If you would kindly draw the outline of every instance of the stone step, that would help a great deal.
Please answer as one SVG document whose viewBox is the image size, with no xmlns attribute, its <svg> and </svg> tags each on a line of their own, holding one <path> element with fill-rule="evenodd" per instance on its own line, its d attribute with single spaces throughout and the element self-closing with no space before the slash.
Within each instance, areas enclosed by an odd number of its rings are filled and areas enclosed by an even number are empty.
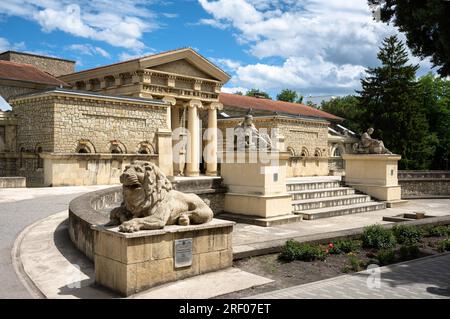
<svg viewBox="0 0 450 319">
<path fill-rule="evenodd" d="M 292 201 L 292 206 L 294 211 L 302 211 L 314 209 L 347 205 L 351 205 L 355 204 L 368 202 L 371 200 L 370 196 L 362 194 L 355 194 L 353 195 L 349 195 L 333 197 L 318 198 L 312 199 L 302 200 L 298 200 Z"/>
<path fill-rule="evenodd" d="M 355 189 L 348 187 L 336 187 L 338 188 L 316 189 L 312 190 L 296 191 L 288 191 L 292 196 L 292 200 L 296 201 L 297 200 L 302 200 L 319 198 L 334 197 L 342 196 L 351 195 L 355 194 Z"/>
<path fill-rule="evenodd" d="M 387 207 L 385 203 L 374 202 L 372 201 L 370 202 L 350 205 L 330 207 L 323 208 L 304 211 L 294 211 L 294 213 L 302 216 L 306 220 L 313 220 L 315 219 L 332 217 L 344 215 L 360 213 L 384 209 Z"/>
<path fill-rule="evenodd" d="M 302 182 L 288 183 L 286 184 L 288 192 L 289 191 L 294 191 L 313 190 L 318 189 L 337 188 L 341 186 L 341 185 L 340 181 L 327 181 L 325 182 Z"/>
</svg>

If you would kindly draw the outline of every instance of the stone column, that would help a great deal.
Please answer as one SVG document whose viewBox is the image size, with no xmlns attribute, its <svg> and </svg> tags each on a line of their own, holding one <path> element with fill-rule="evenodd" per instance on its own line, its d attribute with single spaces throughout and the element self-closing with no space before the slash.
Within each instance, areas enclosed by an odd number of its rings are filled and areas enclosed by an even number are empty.
<svg viewBox="0 0 450 319">
<path fill-rule="evenodd" d="M 165 96 L 162 100 L 170 104 L 170 105 L 167 109 L 167 116 L 166 118 L 167 122 L 167 126 L 169 130 L 170 130 L 174 129 L 172 127 L 171 110 L 176 104 L 176 100 L 174 97 Z"/>
<path fill-rule="evenodd" d="M 202 107 L 202 102 L 199 100 L 191 100 L 187 103 L 188 111 L 188 127 L 189 135 L 188 146 L 188 150 L 185 176 L 199 176 L 199 146 L 200 139 L 199 120 L 198 109 Z"/>
<path fill-rule="evenodd" d="M 206 175 L 211 176 L 217 176 L 217 146 L 218 142 L 217 137 L 217 110 L 223 109 L 223 104 L 215 102 L 208 105 L 208 135 L 207 137 L 208 143 L 206 147 L 207 151 L 206 158 Z"/>
<path fill-rule="evenodd" d="M 172 131 L 173 131 L 180 127 L 180 109 L 175 104 L 172 108 L 171 113 L 172 111 L 171 118 L 171 125 Z"/>
</svg>

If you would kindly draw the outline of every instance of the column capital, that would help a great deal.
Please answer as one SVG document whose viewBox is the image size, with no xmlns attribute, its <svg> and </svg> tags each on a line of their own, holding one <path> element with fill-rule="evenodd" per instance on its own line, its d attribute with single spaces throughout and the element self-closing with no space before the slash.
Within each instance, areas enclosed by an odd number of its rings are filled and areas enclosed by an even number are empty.
<svg viewBox="0 0 450 319">
<path fill-rule="evenodd" d="M 190 107 L 188 108 L 195 107 L 196 107 L 200 109 L 203 108 L 203 105 L 201 101 L 196 99 L 192 99 L 194 100 L 191 100 L 185 103 L 185 106 Z"/>
<path fill-rule="evenodd" d="M 164 101 L 168 103 L 172 106 L 176 105 L 176 98 L 168 96 L 165 96 L 161 99 Z"/>
<path fill-rule="evenodd" d="M 206 106 L 207 109 L 211 109 L 211 110 L 215 109 L 218 110 L 222 110 L 223 108 L 223 104 L 219 102 L 213 102 Z"/>
</svg>

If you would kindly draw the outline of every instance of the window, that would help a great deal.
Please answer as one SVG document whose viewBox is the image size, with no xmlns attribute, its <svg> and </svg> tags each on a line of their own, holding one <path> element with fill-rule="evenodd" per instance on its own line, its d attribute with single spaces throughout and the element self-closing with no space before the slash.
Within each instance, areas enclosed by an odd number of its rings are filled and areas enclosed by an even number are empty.
<svg viewBox="0 0 450 319">
<path fill-rule="evenodd" d="M 333 156 L 336 157 L 341 157 L 342 153 L 341 155 L 341 151 L 340 148 L 336 148 L 333 153 Z"/>
</svg>

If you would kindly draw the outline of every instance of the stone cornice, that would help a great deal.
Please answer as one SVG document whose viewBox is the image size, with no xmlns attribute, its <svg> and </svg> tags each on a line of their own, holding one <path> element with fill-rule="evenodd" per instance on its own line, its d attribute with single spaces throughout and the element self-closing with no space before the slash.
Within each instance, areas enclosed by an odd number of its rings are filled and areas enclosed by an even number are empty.
<svg viewBox="0 0 450 319">
<path fill-rule="evenodd" d="M 77 100 L 101 103 L 106 102 L 112 104 L 129 104 L 143 106 L 150 106 L 153 108 L 158 108 L 165 109 L 170 105 L 163 101 L 129 97 L 111 96 L 74 91 L 53 90 L 53 91 L 39 92 L 13 98 L 9 101 L 13 105 L 25 104 L 32 100 L 36 101 L 57 100 Z"/>
</svg>

